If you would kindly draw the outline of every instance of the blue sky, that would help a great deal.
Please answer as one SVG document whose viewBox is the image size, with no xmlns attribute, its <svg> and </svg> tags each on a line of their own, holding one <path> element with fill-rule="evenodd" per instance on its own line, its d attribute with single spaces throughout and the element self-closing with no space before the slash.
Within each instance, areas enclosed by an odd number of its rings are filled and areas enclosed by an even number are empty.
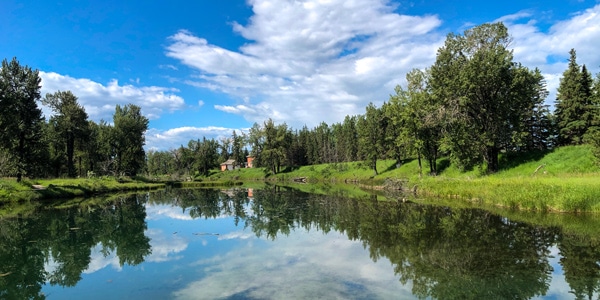
<svg viewBox="0 0 600 300">
<path fill-rule="evenodd" d="M 329 124 L 342 121 L 346 115 L 362 114 L 369 101 L 379 105 L 388 99 L 395 85 L 404 83 L 405 74 L 413 68 L 426 68 L 434 62 L 436 52 L 449 32 L 461 33 L 466 29 L 485 22 L 504 21 L 512 35 L 515 60 L 531 68 L 538 67 L 546 77 L 550 94 L 547 103 L 552 103 L 571 48 L 576 48 L 579 61 L 595 74 L 600 67 L 600 5 L 594 0 L 532 1 L 475 1 L 295 0 L 155 1 L 23 1 L 1 0 L 0 8 L 0 59 L 17 57 L 21 64 L 40 70 L 43 94 L 70 89 L 85 107 L 91 119 L 110 121 L 116 104 L 134 103 L 141 106 L 150 123 L 146 138 L 148 149 L 167 150 L 201 137 L 222 138 L 270 118 L 298 129 L 305 125 L 311 128 L 324 121 Z"/>
</svg>

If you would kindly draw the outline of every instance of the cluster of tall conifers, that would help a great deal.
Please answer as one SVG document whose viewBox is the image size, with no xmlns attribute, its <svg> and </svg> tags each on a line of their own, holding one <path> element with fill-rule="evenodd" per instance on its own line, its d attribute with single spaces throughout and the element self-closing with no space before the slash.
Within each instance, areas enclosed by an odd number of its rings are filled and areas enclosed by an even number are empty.
<svg viewBox="0 0 600 300">
<path fill-rule="evenodd" d="M 449 34 L 444 44 L 438 51 L 435 63 L 425 70 L 413 70 L 407 74 L 407 88 L 397 87 L 394 94 L 380 108 L 370 103 L 362 116 L 346 116 L 343 122 L 330 125 L 323 123 L 312 129 L 293 130 L 285 124 L 276 125 L 270 120 L 254 125 L 243 139 L 250 147 L 256 163 L 275 173 L 280 171 L 282 166 L 295 166 L 363 160 L 377 173 L 376 160 L 386 158 L 396 159 L 399 163 L 407 157 L 426 161 L 431 175 L 437 172 L 436 160 L 442 155 L 450 157 L 451 161 L 464 170 L 479 166 L 488 172 L 499 170 L 498 157 L 501 152 L 545 150 L 558 146 L 592 143 L 600 150 L 600 76 L 594 81 L 585 66 L 577 65 L 575 49 L 570 52 L 569 65 L 561 80 L 553 114 L 544 102 L 548 94 L 543 76 L 537 68 L 532 70 L 513 60 L 512 50 L 508 49 L 511 39 L 505 26 L 501 23 L 479 25 L 460 34 Z M 228 157 L 228 146 L 213 141 L 213 152 L 220 151 L 221 162 Z M 212 166 L 217 166 L 219 159 L 215 159 Z M 184 151 L 183 147 L 174 153 Z"/>
<path fill-rule="evenodd" d="M 134 175 L 145 167 L 144 134 L 148 127 L 148 119 L 142 115 L 140 107 L 130 104 L 121 107 L 117 104 L 113 119 L 113 126 L 104 122 L 96 123 L 88 119 L 87 113 L 70 91 L 58 91 L 41 98 L 41 79 L 38 71 L 22 65 L 14 58 L 9 62 L 4 58 L 0 72 L 0 176 L 16 176 L 19 182 L 23 176 L 40 177 L 68 177 L 85 176 L 90 172 L 101 174 L 125 174 Z M 53 115 L 46 121 L 39 106 L 38 101 L 52 109 Z"/>
</svg>

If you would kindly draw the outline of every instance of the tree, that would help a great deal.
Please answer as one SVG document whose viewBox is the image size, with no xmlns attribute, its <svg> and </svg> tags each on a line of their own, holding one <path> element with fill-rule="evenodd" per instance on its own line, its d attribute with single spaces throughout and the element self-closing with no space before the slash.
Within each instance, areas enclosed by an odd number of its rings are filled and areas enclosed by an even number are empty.
<svg viewBox="0 0 600 300">
<path fill-rule="evenodd" d="M 251 148 L 251 155 L 255 158 L 254 162 L 255 162 L 257 167 L 260 167 L 262 162 L 262 155 L 265 139 L 265 134 L 263 129 L 258 123 L 254 123 L 252 127 L 250 128 L 248 138 L 248 142 Z"/>
<path fill-rule="evenodd" d="M 239 164 L 243 164 L 246 160 L 246 155 L 244 155 L 244 153 L 243 149 L 245 145 L 245 136 L 242 132 L 239 136 L 234 129 L 232 134 L 231 141 L 231 154 L 233 159 Z"/>
<path fill-rule="evenodd" d="M 579 144 L 583 143 L 583 138 L 592 125 L 597 114 L 597 106 L 594 105 L 592 95 L 592 81 L 591 76 L 584 65 L 581 70 L 576 60 L 576 51 L 571 48 L 568 67 L 564 72 L 559 85 L 555 107 L 556 105 L 555 113 L 558 130 L 558 141 L 559 145 Z"/>
<path fill-rule="evenodd" d="M 114 128 L 108 124 L 102 119 L 98 124 L 92 121 L 89 121 L 90 138 L 89 139 L 85 146 L 86 157 L 88 168 L 88 170 L 101 174 L 109 174 L 115 170 L 115 149 L 113 146 L 113 132 Z"/>
<path fill-rule="evenodd" d="M 40 98 L 41 81 L 38 70 L 33 70 L 26 66 L 21 66 L 15 57 L 10 63 L 4 58 L 0 72 L 0 148 L 6 149 L 6 154 L 16 160 L 16 171 L 17 181 L 21 181 L 23 175 L 33 175 L 40 173 L 40 157 L 45 150 L 42 140 L 42 133 L 43 119 L 41 111 L 36 103 Z"/>
<path fill-rule="evenodd" d="M 47 94 L 42 102 L 53 110 L 56 115 L 52 116 L 50 123 L 56 126 L 56 131 L 61 139 L 60 143 L 66 148 L 66 154 L 67 168 L 69 177 L 75 177 L 76 175 L 73 158 L 74 158 L 75 144 L 78 140 L 79 149 L 83 148 L 83 142 L 88 140 L 89 136 L 88 120 L 88 116 L 84 109 L 77 101 L 77 97 L 69 91 L 63 92 L 59 91 L 53 94 Z"/>
<path fill-rule="evenodd" d="M 194 158 L 194 162 L 193 165 L 194 169 L 198 171 L 198 173 L 207 176 L 209 173 L 210 169 L 215 168 L 219 166 L 219 155 L 218 151 L 219 147 L 219 143 L 215 139 L 207 140 L 204 136 L 201 142 L 198 138 L 198 140 L 189 142 L 188 146 Z"/>
<path fill-rule="evenodd" d="M 357 116 L 346 116 L 341 126 L 340 130 L 341 130 L 339 139 L 337 141 L 337 147 L 339 151 L 341 157 L 341 161 L 349 162 L 357 160 L 358 146 L 358 135 L 356 125 Z"/>
<path fill-rule="evenodd" d="M 523 89 L 515 87 L 515 77 L 521 66 L 513 62 L 512 51 L 507 49 L 511 41 L 506 27 L 501 23 L 481 25 L 465 31 L 463 35 L 449 34 L 443 47 L 438 50 L 436 61 L 432 67 L 430 82 L 434 97 L 438 97 L 447 120 L 445 124 L 445 135 L 441 146 L 451 152 L 451 157 L 461 168 L 468 168 L 477 164 L 487 164 L 487 172 L 496 172 L 498 168 L 498 155 L 501 149 L 510 143 L 515 130 L 521 128 L 522 117 L 531 100 L 517 95 L 514 91 Z"/>
<path fill-rule="evenodd" d="M 112 144 L 115 150 L 116 164 L 116 172 L 120 174 L 125 174 L 135 176 L 146 165 L 145 160 L 145 152 L 143 148 L 145 144 L 145 133 L 148 128 L 148 119 L 141 114 L 141 107 L 131 104 L 122 107 L 118 104 L 113 117 L 114 126 L 112 140 Z"/>
<path fill-rule="evenodd" d="M 370 167 L 374 172 L 374 176 L 378 175 L 377 166 L 377 160 L 382 152 L 383 146 L 384 131 L 381 123 L 383 118 L 381 110 L 376 107 L 373 103 L 370 103 L 366 108 L 366 113 L 358 119 L 358 122 L 359 150 L 366 159 Z"/>
<path fill-rule="evenodd" d="M 394 146 L 398 162 L 403 154 L 414 153 L 416 152 L 421 170 L 421 156 L 426 158 L 430 168 L 430 174 L 434 175 L 437 174 L 437 161 L 442 134 L 443 112 L 433 96 L 429 84 L 429 70 L 425 71 L 414 69 L 408 73 L 406 77 L 408 84 L 407 91 L 398 86 L 396 88 L 396 94 L 390 97 L 389 107 L 386 112 L 390 115 L 390 120 L 396 132 L 395 136 L 388 138 L 390 144 Z"/>
<path fill-rule="evenodd" d="M 545 150 L 551 148 L 554 142 L 555 130 L 552 116 L 549 110 L 549 106 L 544 104 L 545 99 L 548 94 L 545 80 L 539 69 L 535 68 L 532 72 L 526 68 L 520 67 L 514 81 L 514 97 L 523 97 L 525 100 L 530 99 L 523 113 L 523 117 L 522 128 L 514 132 L 512 141 L 516 142 L 516 145 L 523 150 L 527 151 L 538 150 Z"/>
<path fill-rule="evenodd" d="M 275 125 L 271 118 L 264 122 L 264 135 L 265 137 L 261 157 L 261 164 L 270 169 L 273 174 L 280 173 L 281 165 L 285 163 L 287 159 L 287 154 L 292 142 L 291 133 L 288 129 L 286 124 Z"/>
</svg>

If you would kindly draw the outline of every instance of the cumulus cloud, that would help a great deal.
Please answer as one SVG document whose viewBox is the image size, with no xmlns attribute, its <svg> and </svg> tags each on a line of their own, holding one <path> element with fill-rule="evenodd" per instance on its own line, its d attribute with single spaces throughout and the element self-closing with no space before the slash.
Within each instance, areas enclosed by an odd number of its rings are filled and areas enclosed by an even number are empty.
<svg viewBox="0 0 600 300">
<path fill-rule="evenodd" d="M 342 120 L 344 116 L 363 113 L 368 102 L 380 103 L 387 100 L 395 85 L 404 83 L 404 76 L 410 69 L 429 67 L 435 60 L 436 51 L 443 43 L 446 33 L 440 30 L 441 19 L 434 15 L 412 16 L 396 14 L 394 4 L 386 0 L 332 0 L 328 1 L 252 0 L 247 2 L 252 8 L 253 14 L 246 24 L 233 23 L 233 31 L 248 41 L 238 49 L 230 50 L 215 45 L 189 31 L 182 30 L 169 37 L 166 55 L 195 70 L 195 74 L 185 80 L 187 84 L 225 93 L 243 99 L 238 103 L 219 103 L 214 109 L 243 116 L 249 121 L 260 122 L 268 118 L 297 127 L 304 125 L 314 126 L 323 121 L 330 123 Z M 595 53 L 600 40 L 600 4 L 556 22 L 548 29 L 539 24 L 538 17 L 548 21 L 544 15 L 531 9 L 522 10 L 490 21 L 504 21 L 514 39 L 513 46 L 516 60 L 532 68 L 539 67 L 548 80 L 549 102 L 553 102 L 560 77 L 565 68 L 569 50 L 576 47 L 579 61 L 595 72 L 600 64 L 600 57 Z"/>
<path fill-rule="evenodd" d="M 187 146 L 189 141 L 203 138 L 220 140 L 224 138 L 230 138 L 234 129 L 238 134 L 241 132 L 247 132 L 248 129 L 236 129 L 212 126 L 206 127 L 182 127 L 166 130 L 162 130 L 151 128 L 146 133 L 146 144 L 150 150 L 168 150 L 174 147 L 179 147 L 179 145 Z"/>
<path fill-rule="evenodd" d="M 278 122 L 286 122 L 295 127 L 316 125 L 322 121 L 331 122 L 341 121 L 346 115 L 361 114 L 368 103 L 386 101 L 395 86 L 404 80 L 404 76 L 410 69 L 427 67 L 434 59 L 436 50 L 443 41 L 443 36 L 434 31 L 442 22 L 435 16 L 409 16 L 397 14 L 389 1 L 355 0 L 307 1 L 251 0 L 250 4 L 254 13 L 247 25 L 233 23 L 233 30 L 249 41 L 237 51 L 222 48 L 184 29 L 169 37 L 166 55 L 196 70 L 197 74 L 187 80 L 188 84 L 229 94 L 245 100 L 229 105 L 216 105 L 215 109 L 244 116 L 248 121 L 259 122 L 271 118 Z"/>
<path fill-rule="evenodd" d="M 550 93 L 547 102 L 552 103 L 556 97 L 556 93 L 562 74 L 566 68 L 570 49 L 574 48 L 577 52 L 577 59 L 579 64 L 585 64 L 592 73 L 599 72 L 600 58 L 597 54 L 597 49 L 600 45 L 600 4 L 575 14 L 569 19 L 557 22 L 544 32 L 539 27 L 535 15 L 527 13 L 519 13 L 502 18 L 513 38 L 515 60 L 521 62 L 530 68 L 539 67 L 546 79 Z"/>
<path fill-rule="evenodd" d="M 120 85 L 115 79 L 105 85 L 85 78 L 76 78 L 52 72 L 40 72 L 40 76 L 42 80 L 42 95 L 46 95 L 46 93 L 53 93 L 59 90 L 63 91 L 69 90 L 75 94 L 78 98 L 79 103 L 83 105 L 90 118 L 95 121 L 103 119 L 108 121 L 112 120 L 116 104 L 123 105 L 130 103 L 140 106 L 144 115 L 151 119 L 157 119 L 162 114 L 167 111 L 172 111 L 181 109 L 185 107 L 184 99 L 176 95 L 177 90 L 170 88 L 151 86 L 141 87 L 128 84 L 124 85 Z M 48 117 L 49 113 L 47 108 L 43 111 Z"/>
</svg>

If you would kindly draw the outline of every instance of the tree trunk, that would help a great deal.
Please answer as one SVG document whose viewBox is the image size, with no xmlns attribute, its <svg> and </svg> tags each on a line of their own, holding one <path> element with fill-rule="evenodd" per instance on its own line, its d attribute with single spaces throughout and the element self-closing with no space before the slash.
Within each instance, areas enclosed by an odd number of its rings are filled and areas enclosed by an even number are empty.
<svg viewBox="0 0 600 300">
<path fill-rule="evenodd" d="M 376 163 L 377 161 L 376 159 L 372 161 L 372 165 L 374 172 L 374 176 L 377 176 L 378 174 Z"/>
<path fill-rule="evenodd" d="M 73 160 L 74 154 L 74 138 L 72 133 L 68 133 L 67 136 L 67 161 L 68 173 L 68 177 L 73 178 L 75 177 L 75 169 Z"/>
<path fill-rule="evenodd" d="M 25 138 L 23 133 L 21 133 L 19 140 L 19 147 L 18 145 L 19 153 L 19 159 L 17 165 L 17 182 L 21 182 L 22 181 L 24 161 L 25 155 L 24 151 L 25 145 Z"/>
<path fill-rule="evenodd" d="M 422 175 L 422 169 L 421 154 L 419 151 L 417 151 L 418 157 L 419 174 L 420 178 Z"/>
<path fill-rule="evenodd" d="M 499 168 L 498 157 L 499 151 L 497 147 L 493 146 L 487 148 L 486 153 L 486 161 L 488 165 L 487 169 L 488 173 L 493 173 L 497 172 Z"/>
</svg>

